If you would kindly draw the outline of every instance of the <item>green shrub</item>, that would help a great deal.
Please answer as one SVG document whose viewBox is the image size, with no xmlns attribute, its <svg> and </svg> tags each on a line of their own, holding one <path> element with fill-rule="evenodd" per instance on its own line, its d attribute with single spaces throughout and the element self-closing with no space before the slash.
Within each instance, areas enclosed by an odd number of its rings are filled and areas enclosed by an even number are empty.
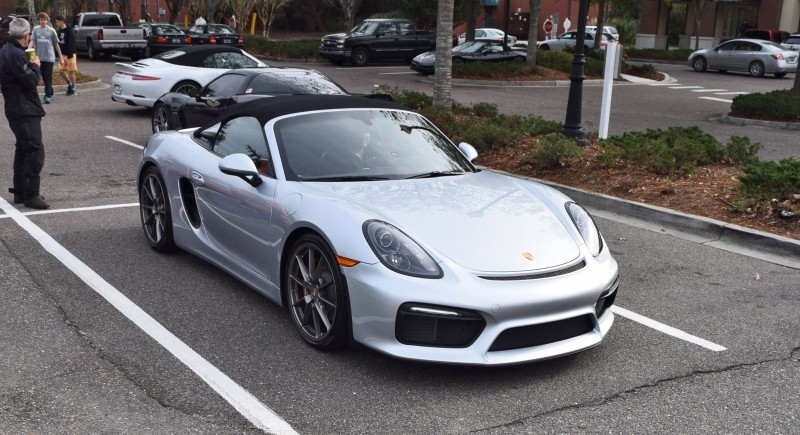
<svg viewBox="0 0 800 435">
<path fill-rule="evenodd" d="M 510 145 L 520 140 L 523 134 L 521 130 L 511 130 L 492 122 L 476 122 L 472 120 L 461 121 L 461 126 L 452 134 L 452 138 L 455 143 L 464 142 L 469 143 L 479 150 L 488 147 L 502 147 Z"/>
<path fill-rule="evenodd" d="M 319 58 L 318 52 L 320 44 L 320 39 L 274 40 L 260 36 L 252 35 L 244 35 L 244 42 L 246 49 L 249 53 L 275 58 L 308 59 L 312 59 Z"/>
<path fill-rule="evenodd" d="M 740 178 L 740 191 L 744 197 L 756 202 L 774 199 L 784 200 L 800 192 L 800 160 L 789 158 L 778 162 L 757 160 L 750 163 L 743 168 L 744 174 Z"/>
<path fill-rule="evenodd" d="M 619 33 L 620 42 L 625 46 L 629 45 L 634 46 L 636 36 L 639 32 L 639 20 L 628 18 L 616 18 L 610 20 L 609 24 L 615 27 Z"/>
<path fill-rule="evenodd" d="M 624 50 L 629 59 L 665 60 L 670 61 L 687 61 L 689 56 L 694 51 L 689 49 L 676 49 L 672 50 L 654 49 L 638 49 L 625 47 Z"/>
<path fill-rule="evenodd" d="M 623 73 L 640 77 L 653 78 L 657 77 L 657 71 L 653 65 L 648 63 L 639 65 L 634 65 L 623 63 L 622 69 Z"/>
<path fill-rule="evenodd" d="M 499 113 L 497 105 L 490 103 L 481 102 L 474 105 L 472 109 L 475 115 L 486 118 L 492 118 L 497 117 Z"/>
<path fill-rule="evenodd" d="M 724 157 L 724 152 L 715 138 L 709 134 L 702 131 L 696 126 L 690 127 L 671 127 L 666 130 L 656 129 L 649 129 L 644 132 L 629 132 L 600 141 L 601 147 L 617 148 L 617 150 L 609 149 L 604 151 L 607 155 L 603 157 L 606 165 L 617 158 L 621 158 L 646 167 L 659 174 L 675 174 L 688 175 L 692 173 L 695 166 L 702 165 L 718 161 Z"/>
<path fill-rule="evenodd" d="M 583 150 L 578 146 L 576 141 L 560 133 L 552 133 L 537 138 L 537 143 L 535 148 L 529 155 L 524 158 L 525 161 L 536 161 L 540 167 L 551 169 L 559 168 L 565 166 L 568 159 L 583 155 Z"/>
<path fill-rule="evenodd" d="M 766 93 L 756 93 L 740 95 L 734 97 L 730 114 L 732 116 L 757 119 L 766 119 L 780 121 L 796 122 L 800 120 L 800 97 L 792 95 L 790 90 L 779 90 Z"/>
<path fill-rule="evenodd" d="M 738 166 L 749 164 L 758 160 L 757 153 L 762 147 L 760 143 L 752 143 L 748 137 L 732 136 L 729 143 L 725 147 L 725 155 L 729 158 Z"/>
</svg>

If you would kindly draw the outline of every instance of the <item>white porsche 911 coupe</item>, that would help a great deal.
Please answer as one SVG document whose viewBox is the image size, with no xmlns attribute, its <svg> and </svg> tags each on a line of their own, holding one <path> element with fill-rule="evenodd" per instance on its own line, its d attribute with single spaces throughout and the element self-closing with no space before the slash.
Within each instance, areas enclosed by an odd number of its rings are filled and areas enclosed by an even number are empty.
<svg viewBox="0 0 800 435">
<path fill-rule="evenodd" d="M 588 211 L 554 189 L 535 182 L 480 169 L 472 164 L 478 152 L 466 142 L 456 146 L 426 118 L 390 101 L 352 96 L 317 96 L 277 96 L 238 104 L 204 127 L 155 133 L 145 147 L 137 172 L 142 228 L 150 247 L 163 252 L 178 247 L 211 262 L 286 309 L 301 338 L 318 349 L 337 349 L 353 341 L 394 357 L 433 362 L 479 365 L 516 364 L 571 354 L 599 345 L 615 320 L 611 308 L 618 289 L 618 267 Z"/>
</svg>

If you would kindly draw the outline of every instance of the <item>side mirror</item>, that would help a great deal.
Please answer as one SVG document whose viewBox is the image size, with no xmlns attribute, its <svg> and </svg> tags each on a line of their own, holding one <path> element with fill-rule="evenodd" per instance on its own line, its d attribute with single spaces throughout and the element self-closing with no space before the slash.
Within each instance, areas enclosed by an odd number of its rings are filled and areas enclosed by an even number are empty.
<svg viewBox="0 0 800 435">
<path fill-rule="evenodd" d="M 458 148 L 465 157 L 471 162 L 475 160 L 478 156 L 477 150 L 471 145 L 465 142 L 461 142 L 458 146 Z"/>
<path fill-rule="evenodd" d="M 222 159 L 218 166 L 221 172 L 225 174 L 240 177 L 249 184 L 254 187 L 261 185 L 262 181 L 255 165 L 251 159 L 247 155 L 239 153 L 226 156 Z"/>
</svg>

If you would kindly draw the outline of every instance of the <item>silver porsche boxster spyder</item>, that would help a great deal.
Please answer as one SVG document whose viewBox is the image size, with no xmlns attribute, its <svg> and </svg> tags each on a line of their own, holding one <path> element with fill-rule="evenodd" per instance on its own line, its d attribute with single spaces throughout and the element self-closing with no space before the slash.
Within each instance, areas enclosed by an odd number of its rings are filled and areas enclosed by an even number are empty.
<svg viewBox="0 0 800 435">
<path fill-rule="evenodd" d="M 489 365 L 517 364 L 575 353 L 598 345 L 614 323 L 612 307 L 618 286 L 618 267 L 588 211 L 556 190 L 542 184 L 474 167 L 477 150 L 465 143 L 456 146 L 426 118 L 391 101 L 361 97 L 325 95 L 268 98 L 236 105 L 206 127 L 156 133 L 148 142 L 137 170 L 142 227 L 147 241 L 158 252 L 177 247 L 209 261 L 286 309 L 301 338 L 318 349 L 337 349 L 354 342 L 398 358 L 456 364 Z"/>
</svg>

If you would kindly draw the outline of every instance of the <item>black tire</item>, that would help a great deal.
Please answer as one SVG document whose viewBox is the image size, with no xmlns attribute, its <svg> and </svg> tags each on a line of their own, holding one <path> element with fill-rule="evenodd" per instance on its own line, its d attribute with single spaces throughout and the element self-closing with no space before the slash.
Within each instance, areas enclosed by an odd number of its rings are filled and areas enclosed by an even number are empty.
<svg viewBox="0 0 800 435">
<path fill-rule="evenodd" d="M 144 50 L 143 53 L 143 57 L 146 58 L 150 58 L 152 55 L 153 54 L 150 45 L 147 45 Z"/>
<path fill-rule="evenodd" d="M 199 89 L 201 88 L 199 84 L 193 81 L 189 80 L 182 80 L 172 87 L 171 92 L 175 92 L 183 94 L 187 94 L 192 89 Z"/>
<path fill-rule="evenodd" d="M 339 59 L 331 59 L 330 62 L 335 65 L 341 65 L 345 62 L 343 60 Z"/>
<path fill-rule="evenodd" d="M 452 60 L 452 64 L 461 64 L 465 62 L 463 58 L 459 57 L 453 57 Z"/>
<path fill-rule="evenodd" d="M 143 174 L 139 192 L 140 215 L 143 231 L 150 247 L 159 252 L 169 252 L 175 248 L 169 199 L 165 184 L 159 172 L 156 167 L 150 166 Z"/>
<path fill-rule="evenodd" d="M 157 102 L 152 110 L 151 117 L 151 125 L 153 133 L 157 133 L 163 131 L 171 130 L 172 129 L 169 122 L 170 118 L 170 112 L 167 106 L 163 103 Z"/>
<path fill-rule="evenodd" d="M 89 60 L 93 61 L 97 61 L 100 57 L 100 53 L 95 49 L 91 40 L 87 40 L 87 56 Z"/>
<path fill-rule="evenodd" d="M 367 49 L 363 47 L 359 47 L 354 49 L 351 56 L 351 61 L 353 65 L 359 67 L 367 65 L 369 61 L 369 54 Z"/>
<path fill-rule="evenodd" d="M 756 77 L 763 77 L 765 73 L 765 68 L 763 63 L 759 61 L 755 61 L 750 63 L 748 67 L 748 71 L 751 76 Z"/>
<path fill-rule="evenodd" d="M 545 44 L 544 44 L 537 48 L 547 51 L 551 49 L 550 48 L 549 45 Z"/>
<path fill-rule="evenodd" d="M 698 56 L 693 60 L 692 65 L 693 69 L 698 72 L 705 72 L 707 69 L 707 62 L 705 58 L 701 56 Z"/>
<path fill-rule="evenodd" d="M 525 58 L 521 56 L 517 56 L 512 59 L 512 62 L 517 63 L 523 63 L 527 60 Z"/>
<path fill-rule="evenodd" d="M 785 72 L 777 72 L 779 73 L 774 73 L 774 77 L 777 78 L 781 78 L 785 77 L 787 73 Z"/>
<path fill-rule="evenodd" d="M 344 348 L 349 341 L 349 326 L 350 318 L 349 301 L 345 280 L 334 253 L 322 238 L 314 234 L 307 234 L 300 237 L 290 248 L 288 257 L 284 258 L 283 290 L 290 318 L 303 339 L 311 346 L 320 350 L 334 350 Z"/>
</svg>

